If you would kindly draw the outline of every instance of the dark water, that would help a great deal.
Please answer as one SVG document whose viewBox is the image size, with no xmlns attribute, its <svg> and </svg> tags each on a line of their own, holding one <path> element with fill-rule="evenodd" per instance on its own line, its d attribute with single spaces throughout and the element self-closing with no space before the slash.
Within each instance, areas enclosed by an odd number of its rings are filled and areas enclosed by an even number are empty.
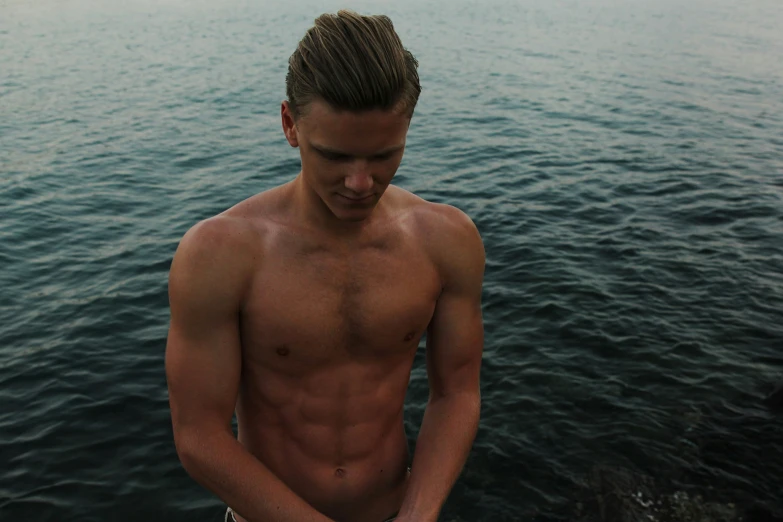
<svg viewBox="0 0 783 522">
<path fill-rule="evenodd" d="M 426 198 L 459 206 L 473 217 L 484 237 L 488 256 L 484 303 L 487 338 L 483 376 L 484 420 L 470 460 L 444 511 L 444 520 L 500 521 L 562 516 L 594 464 L 621 466 L 711 498 L 781 507 L 783 476 L 783 420 L 760 404 L 766 387 L 783 373 L 783 12 L 780 1 L 527 0 L 366 2 L 350 3 L 356 10 L 391 14 L 404 41 L 420 60 L 424 91 L 396 183 Z M 185 476 L 173 451 L 163 366 L 167 320 L 167 270 L 179 238 L 191 224 L 297 174 L 298 155 L 284 143 L 278 116 L 287 57 L 316 14 L 343 6 L 332 2 L 50 1 L 5 0 L 0 9 L 0 520 L 63 521 L 218 520 L 222 504 Z M 427 392 L 424 368 L 418 358 L 409 394 L 408 427 L 414 440 Z"/>
</svg>

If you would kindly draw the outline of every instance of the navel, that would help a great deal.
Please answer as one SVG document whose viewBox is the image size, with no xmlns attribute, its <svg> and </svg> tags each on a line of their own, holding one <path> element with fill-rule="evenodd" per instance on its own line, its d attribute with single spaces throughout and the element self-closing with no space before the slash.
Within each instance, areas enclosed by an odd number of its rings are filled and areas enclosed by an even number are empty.
<svg viewBox="0 0 783 522">
<path fill-rule="evenodd" d="M 289 356 L 290 352 L 289 348 L 285 346 L 280 346 L 282 347 L 277 348 L 276 353 L 281 356 L 284 357 Z"/>
<path fill-rule="evenodd" d="M 346 470 L 342 468 L 337 468 L 335 471 L 335 476 L 339 478 L 343 478 L 345 476 L 346 472 Z"/>
</svg>

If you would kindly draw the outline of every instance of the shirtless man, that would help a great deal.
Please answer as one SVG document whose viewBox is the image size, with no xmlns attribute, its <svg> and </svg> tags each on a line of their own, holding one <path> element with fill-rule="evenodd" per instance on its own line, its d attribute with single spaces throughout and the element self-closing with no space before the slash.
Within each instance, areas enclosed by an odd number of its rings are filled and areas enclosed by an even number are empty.
<svg viewBox="0 0 783 522">
<path fill-rule="evenodd" d="M 479 379 L 483 342 L 481 304 L 484 252 L 479 234 L 468 216 L 451 206 L 430 203 L 390 184 L 402 158 L 408 128 L 420 90 L 415 58 L 404 49 L 389 19 L 345 12 L 319 17 L 289 61 L 287 100 L 282 103 L 282 124 L 287 142 L 301 152 L 301 171 L 293 181 L 256 195 L 187 231 L 173 259 L 169 284 L 171 315 L 166 362 L 175 445 L 183 466 L 194 479 L 230 506 L 226 520 L 257 522 L 383 522 L 434 522 L 463 467 L 478 428 L 480 405 Z M 426 360 L 430 393 L 412 462 L 403 423 L 404 400 L 417 345 L 427 332 Z M 238 437 L 233 437 L 232 415 L 237 414 Z"/>
</svg>

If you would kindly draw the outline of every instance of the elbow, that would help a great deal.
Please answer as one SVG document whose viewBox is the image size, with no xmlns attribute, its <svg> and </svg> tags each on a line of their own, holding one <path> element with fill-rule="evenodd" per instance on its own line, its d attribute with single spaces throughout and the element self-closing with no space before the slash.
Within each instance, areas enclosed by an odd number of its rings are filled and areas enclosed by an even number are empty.
<svg viewBox="0 0 783 522">
<path fill-rule="evenodd" d="M 181 429 L 175 431 L 174 439 L 176 452 L 181 464 L 187 473 L 193 478 L 198 481 L 202 475 L 206 472 L 209 467 L 210 456 L 217 450 L 219 441 L 215 438 L 220 434 L 210 434 L 198 429 Z"/>
<path fill-rule="evenodd" d="M 481 394 L 479 390 L 475 390 L 467 393 L 468 398 L 466 400 L 467 407 L 472 411 L 477 419 L 480 417 L 481 411 Z"/>
<path fill-rule="evenodd" d="M 471 383 L 462 385 L 450 386 L 430 386 L 429 401 L 446 400 L 454 400 L 474 405 L 479 409 L 481 404 L 481 394 L 480 385 Z"/>
<path fill-rule="evenodd" d="M 452 404 L 464 412 L 470 412 L 478 416 L 480 415 L 481 405 L 481 394 L 479 389 L 472 389 L 468 390 L 459 390 L 440 392 L 442 393 L 430 392 L 429 403 L 441 403 Z"/>
<path fill-rule="evenodd" d="M 201 453 L 198 448 L 203 444 L 199 444 L 197 435 L 187 430 L 180 429 L 175 431 L 174 439 L 176 452 L 182 466 L 189 475 L 194 476 L 195 471 L 200 467 L 198 463 L 201 459 Z"/>
</svg>

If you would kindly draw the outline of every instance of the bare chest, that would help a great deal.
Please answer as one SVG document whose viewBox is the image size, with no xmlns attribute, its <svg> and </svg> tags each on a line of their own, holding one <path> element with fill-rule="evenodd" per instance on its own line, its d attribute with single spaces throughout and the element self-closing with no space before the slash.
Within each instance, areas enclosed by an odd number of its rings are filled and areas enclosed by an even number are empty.
<svg viewBox="0 0 783 522">
<path fill-rule="evenodd" d="M 325 251 L 299 252 L 270 257 L 259 269 L 248 297 L 242 319 L 243 348 L 246 356 L 255 362 L 281 370 L 295 367 L 297 371 L 347 362 L 376 362 L 408 352 L 416 345 L 429 324 L 440 289 L 437 271 L 425 253 L 412 247 L 391 249 L 364 249 L 352 255 L 339 255 Z"/>
</svg>

